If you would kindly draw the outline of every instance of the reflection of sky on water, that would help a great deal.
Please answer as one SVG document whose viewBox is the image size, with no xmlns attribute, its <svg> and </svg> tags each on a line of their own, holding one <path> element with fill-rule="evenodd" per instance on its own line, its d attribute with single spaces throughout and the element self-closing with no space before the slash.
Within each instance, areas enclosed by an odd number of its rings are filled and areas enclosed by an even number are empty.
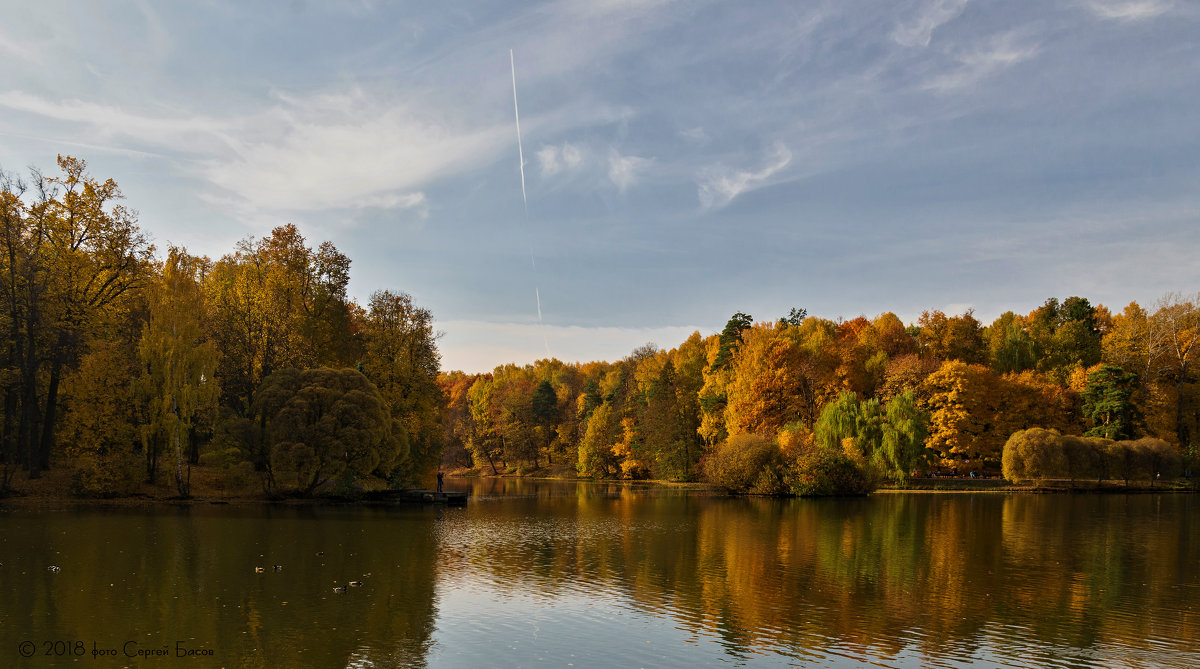
<svg viewBox="0 0 1200 669">
<path fill-rule="evenodd" d="M 491 660 L 506 666 L 710 666 L 715 663 L 743 666 L 1021 666 L 1079 667 L 1137 665 L 1193 667 L 1200 655 L 1181 642 L 1179 620 L 1191 610 L 1182 597 L 1149 597 L 1139 581 L 1171 572 L 1153 547 L 1157 541 L 1169 547 L 1186 528 L 1185 504 L 1166 509 L 1166 522 L 1153 529 L 1141 520 L 1145 512 L 1163 520 L 1162 502 L 1015 496 L 898 496 L 826 502 L 663 497 L 618 493 L 566 495 L 534 486 L 521 487 L 507 503 L 488 495 L 439 523 L 438 614 L 430 657 L 431 666 L 464 666 Z M 1173 577 L 1197 586 L 1196 568 L 1181 563 Z"/>
</svg>

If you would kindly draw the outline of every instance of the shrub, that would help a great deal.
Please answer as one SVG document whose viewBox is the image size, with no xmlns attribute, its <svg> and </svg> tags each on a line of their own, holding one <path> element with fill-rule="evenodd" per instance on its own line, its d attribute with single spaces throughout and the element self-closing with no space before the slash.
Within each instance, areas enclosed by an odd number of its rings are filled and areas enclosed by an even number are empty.
<svg viewBox="0 0 1200 669">
<path fill-rule="evenodd" d="M 727 440 L 718 444 L 712 453 L 705 459 L 703 466 L 706 480 L 728 491 L 737 493 L 754 492 L 758 493 L 762 489 L 762 494 L 771 494 L 772 483 L 769 475 L 762 479 L 766 471 L 778 468 L 780 463 L 779 448 L 774 441 L 757 435 L 742 433 L 731 437 Z"/>
<path fill-rule="evenodd" d="M 1002 474 L 1008 481 L 1017 482 L 1023 480 L 1042 480 L 1057 476 L 1066 471 L 1066 459 L 1063 448 L 1061 435 L 1055 430 L 1048 430 L 1040 428 L 1032 428 L 1013 433 L 1004 446 L 1002 454 Z"/>
<path fill-rule="evenodd" d="M 212 470 L 214 474 L 213 485 L 216 489 L 224 491 L 240 491 L 249 486 L 254 479 L 254 470 L 253 465 L 245 456 L 243 451 L 235 447 L 217 448 L 201 454 L 199 461 L 201 465 Z"/>
<path fill-rule="evenodd" d="M 1153 482 L 1160 478 L 1174 479 L 1181 473 L 1182 457 L 1173 446 L 1160 439 L 1144 438 L 1132 441 L 1115 441 L 1094 437 L 1063 436 L 1054 430 L 1032 428 L 1014 433 L 1005 444 L 1002 459 L 1003 473 L 1006 479 L 1015 482 L 1028 479 L 1069 478 L 1073 482 L 1082 477 L 1095 477 L 1098 482 L 1110 477 L 1125 481 L 1126 486 L 1132 480 L 1149 480 Z"/>
<path fill-rule="evenodd" d="M 1075 479 L 1086 478 L 1095 478 L 1102 479 L 1105 468 L 1105 460 L 1103 452 L 1103 445 L 1107 440 L 1101 438 L 1064 435 L 1060 437 L 1066 475 L 1074 484 Z"/>
<path fill-rule="evenodd" d="M 1179 476 L 1182 470 L 1182 458 L 1175 448 L 1161 439 L 1149 438 L 1144 438 L 1129 442 L 1125 442 L 1136 454 L 1136 458 L 1144 474 L 1152 483 L 1158 479 L 1173 479 Z"/>
<path fill-rule="evenodd" d="M 785 479 L 791 493 L 803 496 L 867 495 L 873 488 L 870 478 L 859 464 L 843 453 L 832 449 L 816 448 L 805 451 L 787 468 Z"/>
<path fill-rule="evenodd" d="M 92 454 L 81 456 L 77 462 L 77 467 L 72 476 L 70 487 L 71 494 L 80 497 L 109 498 L 129 495 L 138 489 L 144 477 L 144 467 L 141 458 L 131 453 L 120 454 Z"/>
</svg>

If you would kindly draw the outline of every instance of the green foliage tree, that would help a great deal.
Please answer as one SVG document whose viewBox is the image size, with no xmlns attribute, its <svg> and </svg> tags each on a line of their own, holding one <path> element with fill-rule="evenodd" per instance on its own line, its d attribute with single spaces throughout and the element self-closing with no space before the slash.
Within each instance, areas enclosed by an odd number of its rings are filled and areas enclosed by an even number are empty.
<svg viewBox="0 0 1200 669">
<path fill-rule="evenodd" d="M 796 326 L 800 326 L 808 314 L 807 309 L 792 307 L 787 315 L 779 319 L 779 326 L 782 328 L 789 325 Z"/>
<path fill-rule="evenodd" d="M 1094 425 L 1084 434 L 1115 440 L 1132 438 L 1138 414 L 1137 408 L 1131 401 L 1139 380 L 1137 373 L 1127 373 L 1120 368 L 1113 365 L 1104 365 L 1088 375 L 1087 386 L 1081 394 L 1083 401 L 1083 413 Z"/>
<path fill-rule="evenodd" d="M 872 464 L 879 472 L 902 484 L 918 470 L 928 466 L 933 456 L 924 446 L 928 436 L 929 414 L 919 407 L 915 392 L 908 390 L 893 398 L 886 404 L 886 415 L 882 427 L 882 436 L 880 447 L 876 449 L 872 457 Z"/>
<path fill-rule="evenodd" d="M 264 438 L 269 466 L 264 481 L 268 492 L 277 492 L 277 476 L 291 473 L 300 494 L 308 494 L 331 478 L 347 474 L 358 476 L 385 475 L 406 457 L 405 443 L 392 434 L 392 422 L 384 399 L 377 388 L 358 370 L 321 368 L 302 370 L 286 368 L 274 373 L 265 380 L 256 398 L 254 413 L 265 427 Z"/>
<path fill-rule="evenodd" d="M 985 335 L 987 341 L 992 370 L 999 374 L 1035 369 L 1038 361 L 1038 352 L 1036 344 L 1024 327 L 1022 318 L 1010 311 L 1001 315 L 987 329 Z"/>
<path fill-rule="evenodd" d="M 820 415 L 814 427 L 814 436 L 819 447 L 831 450 L 842 450 L 843 440 L 855 438 L 858 434 L 859 421 L 859 404 L 856 394 L 849 392 L 842 392 L 835 401 L 825 406 Z"/>
<path fill-rule="evenodd" d="M 1027 320 L 1031 336 L 1038 350 L 1037 370 L 1057 374 L 1063 379 L 1072 368 L 1086 368 L 1100 362 L 1102 335 L 1096 321 L 1096 310 L 1086 298 L 1072 296 L 1060 303 L 1056 298 L 1048 298 L 1043 306 L 1031 313 Z"/>
<path fill-rule="evenodd" d="M 752 326 L 752 316 L 737 311 L 729 320 L 720 334 L 718 341 L 718 348 L 716 356 L 711 365 L 714 370 L 723 369 L 730 364 L 738 346 L 742 340 L 742 332 Z"/>
</svg>

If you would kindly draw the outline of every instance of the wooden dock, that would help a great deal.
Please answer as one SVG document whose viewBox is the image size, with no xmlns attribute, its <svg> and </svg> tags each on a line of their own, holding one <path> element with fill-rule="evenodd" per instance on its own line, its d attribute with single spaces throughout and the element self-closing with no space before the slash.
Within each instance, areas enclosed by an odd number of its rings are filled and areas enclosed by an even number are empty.
<svg viewBox="0 0 1200 669">
<path fill-rule="evenodd" d="M 408 489 L 404 490 L 395 490 L 373 491 L 365 494 L 364 500 L 372 502 L 389 503 L 409 503 L 455 505 L 465 505 L 468 497 L 468 492 L 440 492 L 424 489 Z"/>
</svg>

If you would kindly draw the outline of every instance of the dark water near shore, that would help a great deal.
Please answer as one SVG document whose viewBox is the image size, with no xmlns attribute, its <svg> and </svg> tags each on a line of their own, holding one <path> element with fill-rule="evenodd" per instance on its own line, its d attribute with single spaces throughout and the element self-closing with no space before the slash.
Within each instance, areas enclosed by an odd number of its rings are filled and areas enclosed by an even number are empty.
<svg viewBox="0 0 1200 669">
<path fill-rule="evenodd" d="M 0 666 L 285 667 L 437 667 L 966 666 L 1200 666 L 1200 519 L 1195 495 L 884 494 L 849 500 L 730 499 L 670 488 L 521 481 L 449 482 L 475 488 L 466 508 L 291 507 L 265 506 L 0 512 Z"/>
</svg>

